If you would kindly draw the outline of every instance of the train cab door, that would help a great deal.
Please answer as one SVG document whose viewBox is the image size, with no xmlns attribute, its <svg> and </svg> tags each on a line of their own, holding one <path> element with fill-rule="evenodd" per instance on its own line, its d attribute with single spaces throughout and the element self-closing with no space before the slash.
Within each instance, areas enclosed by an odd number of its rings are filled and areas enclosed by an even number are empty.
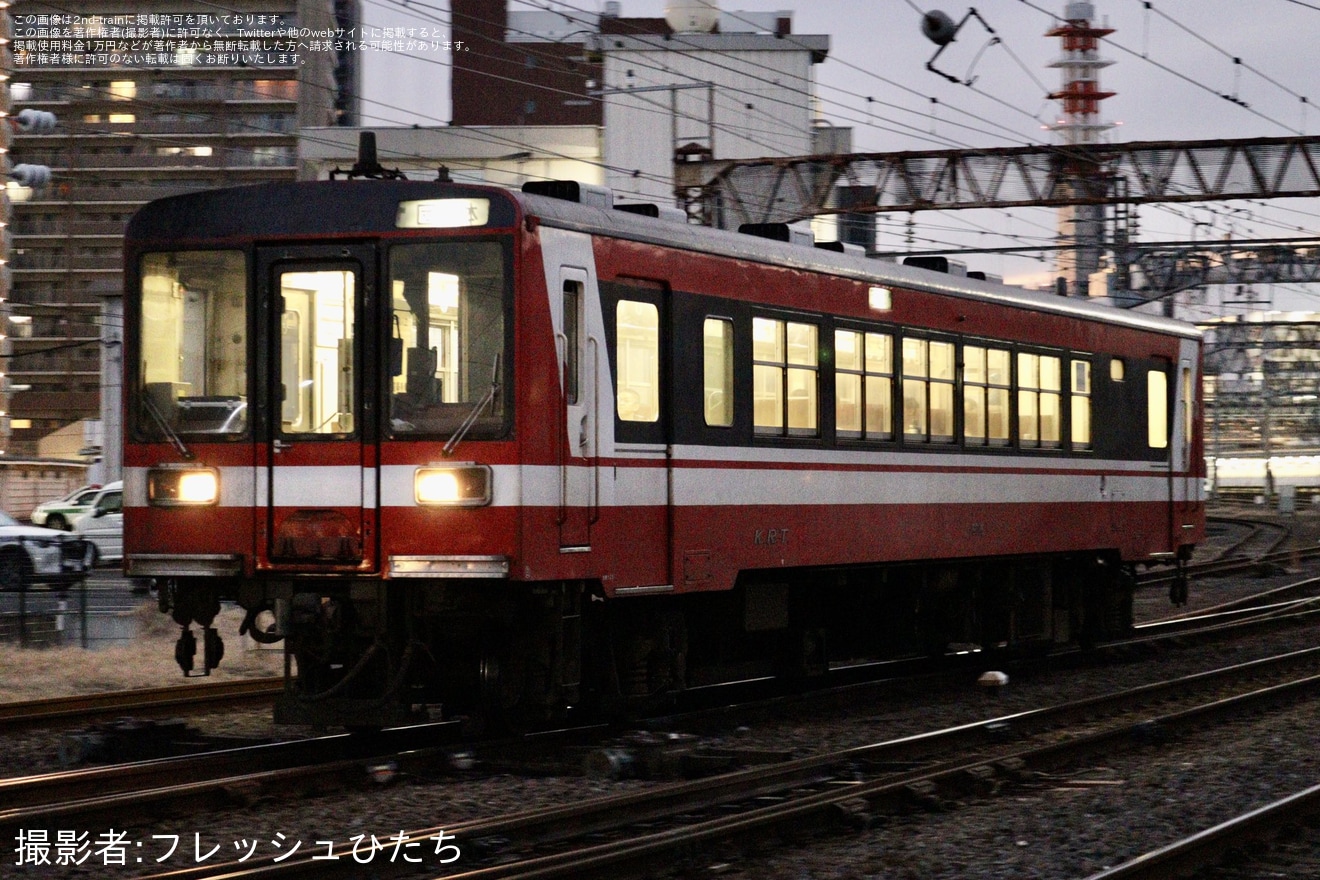
<svg viewBox="0 0 1320 880">
<path fill-rule="evenodd" d="M 269 568 L 296 571 L 368 571 L 376 569 L 377 504 L 375 447 L 366 441 L 373 409 L 362 393 L 375 385 L 363 374 L 363 344 L 372 337 L 361 325 L 374 289 L 375 255 L 373 247 L 282 248 L 258 250 L 258 283 L 266 316 L 265 373 L 269 378 L 264 401 L 268 431 L 264 494 L 267 500 L 264 563 Z"/>
<path fill-rule="evenodd" d="M 586 294 L 590 277 L 584 269 L 561 266 L 559 290 L 559 322 L 556 340 L 562 373 L 561 390 L 564 431 L 559 442 L 559 544 L 562 552 L 587 551 L 591 545 L 591 529 L 595 519 L 598 490 L 596 463 L 599 438 L 599 391 L 598 342 L 586 329 Z"/>
</svg>

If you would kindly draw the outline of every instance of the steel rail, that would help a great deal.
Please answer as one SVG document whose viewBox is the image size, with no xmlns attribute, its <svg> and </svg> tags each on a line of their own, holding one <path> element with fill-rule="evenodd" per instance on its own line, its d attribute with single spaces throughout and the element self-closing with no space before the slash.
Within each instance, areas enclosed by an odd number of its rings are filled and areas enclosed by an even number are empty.
<svg viewBox="0 0 1320 880">
<path fill-rule="evenodd" d="M 1320 814 L 1320 784 L 1243 814 L 1213 827 L 1090 876 L 1087 880 L 1172 880 L 1200 875 L 1202 871 L 1220 864 L 1231 852 L 1240 851 L 1248 844 L 1271 840 L 1291 826 Z"/>
<path fill-rule="evenodd" d="M 864 783 L 834 784 L 831 791 L 819 792 L 777 806 L 751 810 L 738 815 L 567 853 L 454 875 L 465 878 L 578 876 L 575 872 L 632 859 L 650 857 L 673 848 L 811 814 L 858 797 L 911 796 L 913 784 L 983 779 L 989 766 L 1044 765 L 1132 737 L 1134 731 L 1156 725 L 1174 728 L 1234 706 L 1254 705 L 1295 692 L 1320 692 L 1320 675 L 1204 703 L 1151 721 L 1143 709 L 1153 701 L 1172 696 L 1186 697 L 1193 687 L 1218 687 L 1233 677 L 1253 675 L 1295 664 L 1320 663 L 1320 649 L 1309 649 L 1042 709 L 1032 710 L 817 756 L 548 809 L 407 832 L 406 841 L 426 841 L 441 831 L 462 842 L 486 838 L 516 841 L 520 847 L 614 831 L 639 822 L 656 821 L 733 802 L 774 795 L 817 782 L 842 768 L 870 763 L 883 764 L 925 762 L 925 766 Z M 170 880 L 207 877 L 244 879 L 352 876 L 363 867 L 351 859 L 290 861 L 203 866 L 168 872 Z M 1061 724 L 1095 724 L 1095 717 L 1134 706 L 1142 707 L 1141 721 L 1118 723 L 1105 731 L 1014 753 L 1004 738 L 1056 731 Z M 373 862 L 373 876 L 383 875 L 388 866 Z M 948 760 L 949 751 L 972 752 Z"/>
<path fill-rule="evenodd" d="M 127 690 L 41 699 L 29 701 L 0 703 L 0 731 L 16 730 L 71 719 L 84 721 L 99 717 L 121 716 L 125 714 L 196 708 L 266 700 L 279 694 L 283 688 L 283 678 L 256 678 L 203 684 L 190 684 L 156 688 Z"/>
</svg>

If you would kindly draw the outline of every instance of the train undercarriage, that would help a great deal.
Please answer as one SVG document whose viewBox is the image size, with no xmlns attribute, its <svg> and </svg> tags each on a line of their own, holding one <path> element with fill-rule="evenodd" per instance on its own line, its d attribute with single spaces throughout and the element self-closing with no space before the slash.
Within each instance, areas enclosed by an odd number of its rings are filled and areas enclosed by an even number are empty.
<svg viewBox="0 0 1320 880">
<path fill-rule="evenodd" d="M 475 581 L 288 580 L 266 584 L 247 582 L 218 589 L 215 580 L 181 579 L 162 584 L 161 600 L 184 630 L 178 653 L 181 665 L 194 663 L 192 623 L 202 626 L 204 666 L 218 665 L 224 650 L 212 626 L 221 599 L 236 599 L 248 612 L 242 628 L 261 641 L 285 640 L 286 690 L 276 707 L 277 722 L 375 728 L 437 717 L 467 717 L 485 725 L 536 726 L 578 717 L 622 717 L 661 707 L 686 689 L 770 675 L 801 683 L 824 675 L 832 665 L 963 651 L 1042 652 L 1061 644 L 1085 644 L 1119 636 L 1131 629 L 1134 572 L 1113 553 L 1097 552 L 1044 558 L 990 559 L 865 567 L 745 572 L 732 591 L 606 599 L 598 584 L 588 581 L 524 584 Z"/>
</svg>

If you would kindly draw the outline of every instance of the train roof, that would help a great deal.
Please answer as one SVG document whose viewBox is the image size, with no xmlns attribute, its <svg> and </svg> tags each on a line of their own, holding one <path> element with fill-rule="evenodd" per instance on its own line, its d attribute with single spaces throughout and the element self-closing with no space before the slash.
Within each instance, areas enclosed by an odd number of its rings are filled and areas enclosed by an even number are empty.
<svg viewBox="0 0 1320 880">
<path fill-rule="evenodd" d="M 865 282 L 979 300 L 1171 335 L 1199 338 L 1202 331 L 1184 322 L 995 283 L 703 226 L 695 226 L 567 200 L 489 186 L 420 180 L 355 180 L 269 183 L 192 193 L 161 199 L 144 206 L 129 222 L 126 234 L 128 240 L 166 238 L 176 240 L 368 233 L 394 227 L 399 201 L 453 196 L 457 192 L 496 192 L 547 226 L 839 276 Z"/>
<path fill-rule="evenodd" d="M 1073 298 L 1035 292 L 1018 287 L 797 244 L 792 244 L 742 233 L 663 220 L 526 193 L 512 193 L 523 203 L 525 212 L 537 216 L 543 225 L 702 252 L 845 277 L 866 282 L 980 300 L 1189 338 L 1202 338 L 1202 332 L 1196 326 L 1167 317 L 1134 312 Z"/>
</svg>

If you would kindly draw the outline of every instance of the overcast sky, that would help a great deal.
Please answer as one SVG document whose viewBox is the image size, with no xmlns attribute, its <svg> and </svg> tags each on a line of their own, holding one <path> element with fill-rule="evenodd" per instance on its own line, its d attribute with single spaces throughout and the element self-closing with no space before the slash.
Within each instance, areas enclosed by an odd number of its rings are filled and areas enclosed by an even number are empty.
<svg viewBox="0 0 1320 880">
<path fill-rule="evenodd" d="M 951 82 L 925 68 L 936 47 L 919 32 L 921 10 L 940 9 L 958 22 L 969 6 L 922 0 L 724 0 L 722 10 L 792 11 L 794 33 L 830 36 L 830 58 L 816 68 L 821 116 L 834 125 L 853 127 L 855 151 L 915 150 L 1051 143 L 1055 135 L 1041 127 L 1057 119 L 1057 105 L 1045 96 L 1060 84 L 1059 72 L 1047 66 L 1061 54 L 1059 40 L 1044 36 L 1064 9 L 1064 0 L 982 0 L 975 7 L 1002 42 L 993 46 L 987 29 L 973 18 L 936 62 L 941 69 L 973 85 Z M 1315 60 L 1320 34 L 1320 0 L 1095 0 L 1096 22 L 1116 30 L 1103 44 L 1102 55 L 1115 63 L 1101 72 L 1102 87 L 1118 94 L 1102 104 L 1103 120 L 1119 124 L 1105 136 L 1114 141 L 1181 140 L 1320 134 L 1320 69 Z M 404 56 L 368 52 L 364 56 L 364 125 L 447 123 L 449 57 L 441 51 Z M 1206 234 L 1269 238 L 1320 230 L 1320 206 L 1310 201 L 1140 208 L 1144 236 L 1187 239 L 1194 229 Z M 917 214 L 919 236 L 929 248 L 947 240 L 989 248 L 1052 236 L 1053 213 L 1029 208 L 1011 212 L 953 212 Z M 449 26 L 447 1 L 364 0 L 363 19 L 370 26 Z M 1030 274 L 1030 262 L 987 256 L 981 268 L 1010 276 Z M 622 0 L 623 16 L 662 16 L 662 0 Z M 515 3 L 514 8 L 602 9 L 599 0 Z"/>
</svg>

